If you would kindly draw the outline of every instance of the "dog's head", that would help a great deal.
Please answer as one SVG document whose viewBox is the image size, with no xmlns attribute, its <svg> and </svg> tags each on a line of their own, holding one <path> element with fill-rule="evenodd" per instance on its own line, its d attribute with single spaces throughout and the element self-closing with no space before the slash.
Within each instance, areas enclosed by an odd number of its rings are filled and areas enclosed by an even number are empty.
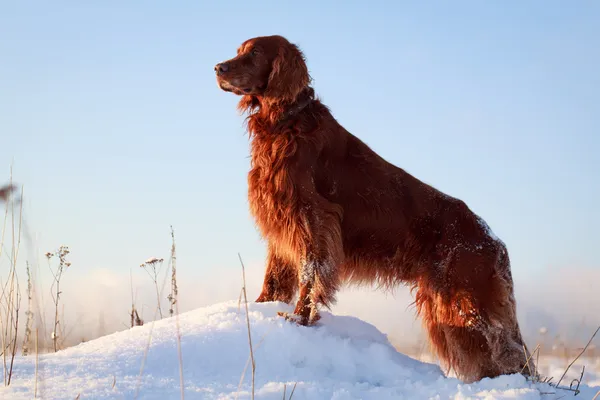
<svg viewBox="0 0 600 400">
<path fill-rule="evenodd" d="M 222 90 L 234 93 L 238 95 L 246 95 L 269 98 L 274 100 L 289 101 L 294 101 L 297 95 L 309 84 L 310 78 L 303 54 L 296 45 L 291 43 L 283 37 L 275 35 L 258 37 L 247 40 L 238 48 L 237 56 L 229 60 L 217 64 L 214 68 L 218 85 Z"/>
</svg>

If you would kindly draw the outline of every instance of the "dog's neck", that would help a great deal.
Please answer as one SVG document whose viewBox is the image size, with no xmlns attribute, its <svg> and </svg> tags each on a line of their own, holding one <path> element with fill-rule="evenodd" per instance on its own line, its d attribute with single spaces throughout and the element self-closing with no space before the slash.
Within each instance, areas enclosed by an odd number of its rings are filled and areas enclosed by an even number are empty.
<svg viewBox="0 0 600 400">
<path fill-rule="evenodd" d="M 282 102 L 274 99 L 258 96 L 254 96 L 248 95 L 243 97 L 238 105 L 240 111 L 249 113 L 249 122 L 254 120 L 254 123 L 249 125 L 249 129 L 258 128 L 257 123 L 262 127 L 269 125 L 273 128 L 280 126 L 296 116 L 315 100 L 314 88 L 307 86 L 301 91 L 293 102 Z M 250 132 L 251 134 L 257 132 Z"/>
<path fill-rule="evenodd" d="M 284 123 L 298 114 L 311 103 L 314 99 L 314 89 L 307 87 L 297 98 L 295 103 L 289 105 L 287 109 L 282 113 L 278 121 L 279 125 L 280 124 Z"/>
</svg>

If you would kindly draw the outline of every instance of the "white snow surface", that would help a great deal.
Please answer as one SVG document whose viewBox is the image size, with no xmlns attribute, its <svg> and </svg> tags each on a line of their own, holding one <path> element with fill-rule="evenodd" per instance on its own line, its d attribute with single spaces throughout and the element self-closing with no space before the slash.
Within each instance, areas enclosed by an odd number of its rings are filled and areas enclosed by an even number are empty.
<svg viewBox="0 0 600 400">
<path fill-rule="evenodd" d="M 437 365 L 420 362 L 397 352 L 382 333 L 373 326 L 354 317 L 333 315 L 322 311 L 322 319 L 313 327 L 298 326 L 277 316 L 277 311 L 292 311 L 291 306 L 281 303 L 248 303 L 256 366 L 255 391 L 256 399 L 282 399 L 285 385 L 288 399 L 293 386 L 298 383 L 292 399 L 379 399 L 550 399 L 542 392 L 556 392 L 551 386 L 529 383 L 519 374 L 483 380 L 474 384 L 465 384 L 454 378 L 446 378 Z M 51 354 L 40 355 L 37 376 L 37 397 L 47 399 L 134 399 L 163 399 L 181 399 L 175 318 L 167 318 L 156 322 L 119 332 Z M 251 390 L 251 367 L 247 371 L 239 393 L 238 387 L 249 353 L 245 308 L 232 301 L 195 310 L 179 316 L 185 392 L 185 399 L 249 399 Z M 0 389 L 0 399 L 33 399 L 36 377 L 34 356 L 15 358 L 12 384 Z M 600 388 L 581 387 L 580 399 L 591 399 Z M 138 380 L 146 348 L 147 352 L 142 377 Z"/>
</svg>

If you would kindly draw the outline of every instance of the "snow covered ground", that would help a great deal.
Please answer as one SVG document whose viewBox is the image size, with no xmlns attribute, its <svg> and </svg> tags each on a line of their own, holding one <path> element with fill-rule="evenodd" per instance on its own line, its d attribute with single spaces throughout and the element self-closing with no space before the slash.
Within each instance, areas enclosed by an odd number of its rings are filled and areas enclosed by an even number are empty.
<svg viewBox="0 0 600 400">
<path fill-rule="evenodd" d="M 293 399 L 531 399 L 554 399 L 564 395 L 571 397 L 571 393 L 543 394 L 556 392 L 551 386 L 530 384 L 520 375 L 505 376 L 494 379 L 485 379 L 475 384 L 464 384 L 454 378 L 446 378 L 437 365 L 420 362 L 397 352 L 382 333 L 373 326 L 356 318 L 345 316 L 337 316 L 324 312 L 318 326 L 309 328 L 293 325 L 276 316 L 277 311 L 291 311 L 291 307 L 282 303 L 250 304 L 250 322 L 256 362 L 255 390 L 257 399 L 282 399 L 285 385 L 288 399 L 293 386 L 297 384 Z M 134 399 L 164 399 L 180 399 L 179 370 L 175 318 L 170 318 L 110 335 L 52 354 L 40 355 L 36 380 L 35 356 L 17 357 L 11 386 L 0 389 L 0 399 L 32 399 L 37 380 L 37 397 L 47 399 Z M 249 355 L 248 340 L 244 306 L 238 309 L 237 302 L 226 302 L 184 313 L 179 318 L 186 399 L 250 399 L 251 373 L 249 368 L 238 393 L 238 386 Z M 579 399 L 592 399 L 600 387 L 583 386 Z M 140 379 L 140 370 L 150 336 L 151 342 Z"/>
</svg>

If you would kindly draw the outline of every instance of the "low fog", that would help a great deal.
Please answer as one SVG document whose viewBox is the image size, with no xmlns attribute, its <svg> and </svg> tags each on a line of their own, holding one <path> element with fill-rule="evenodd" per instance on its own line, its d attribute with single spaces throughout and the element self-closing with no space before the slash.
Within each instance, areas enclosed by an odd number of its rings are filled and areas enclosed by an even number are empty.
<svg viewBox="0 0 600 400">
<path fill-rule="evenodd" d="M 548 270 L 534 281 L 515 281 L 520 324 L 529 345 L 533 346 L 541 340 L 540 329 L 546 328 L 545 341 L 553 343 L 561 342 L 570 347 L 582 346 L 600 323 L 599 307 L 600 303 L 600 291 L 597 286 L 600 281 L 600 270 L 580 268 Z M 75 269 L 66 272 L 61 283 L 62 295 L 61 299 L 66 346 L 128 328 L 130 323 L 129 313 L 132 302 L 132 287 L 136 305 L 142 319 L 148 323 L 153 320 L 156 312 L 156 292 L 153 282 L 142 268 L 118 272 L 106 269 L 96 269 L 82 273 Z M 332 311 L 337 314 L 352 315 L 371 323 L 388 335 L 391 341 L 397 346 L 412 352 L 426 350 L 426 339 L 412 304 L 413 299 L 407 287 L 400 287 L 396 291 L 387 293 L 372 287 L 355 288 L 351 287 L 342 290 Z M 241 268 L 232 267 L 204 274 L 195 271 L 191 277 L 188 269 L 180 268 L 178 279 L 180 313 L 223 301 L 238 300 L 242 284 Z M 40 335 L 51 336 L 51 319 L 54 311 L 49 291 L 50 281 L 42 281 L 38 285 L 36 297 L 42 306 L 35 311 L 38 317 L 41 309 L 45 310 L 46 329 L 40 329 Z M 259 294 L 262 282 L 263 266 L 256 264 L 246 266 L 248 300 L 253 301 Z M 169 303 L 166 299 L 169 292 L 170 276 L 164 277 L 168 267 L 165 260 L 159 284 L 165 283 L 161 302 L 163 316 L 168 316 Z"/>
</svg>

